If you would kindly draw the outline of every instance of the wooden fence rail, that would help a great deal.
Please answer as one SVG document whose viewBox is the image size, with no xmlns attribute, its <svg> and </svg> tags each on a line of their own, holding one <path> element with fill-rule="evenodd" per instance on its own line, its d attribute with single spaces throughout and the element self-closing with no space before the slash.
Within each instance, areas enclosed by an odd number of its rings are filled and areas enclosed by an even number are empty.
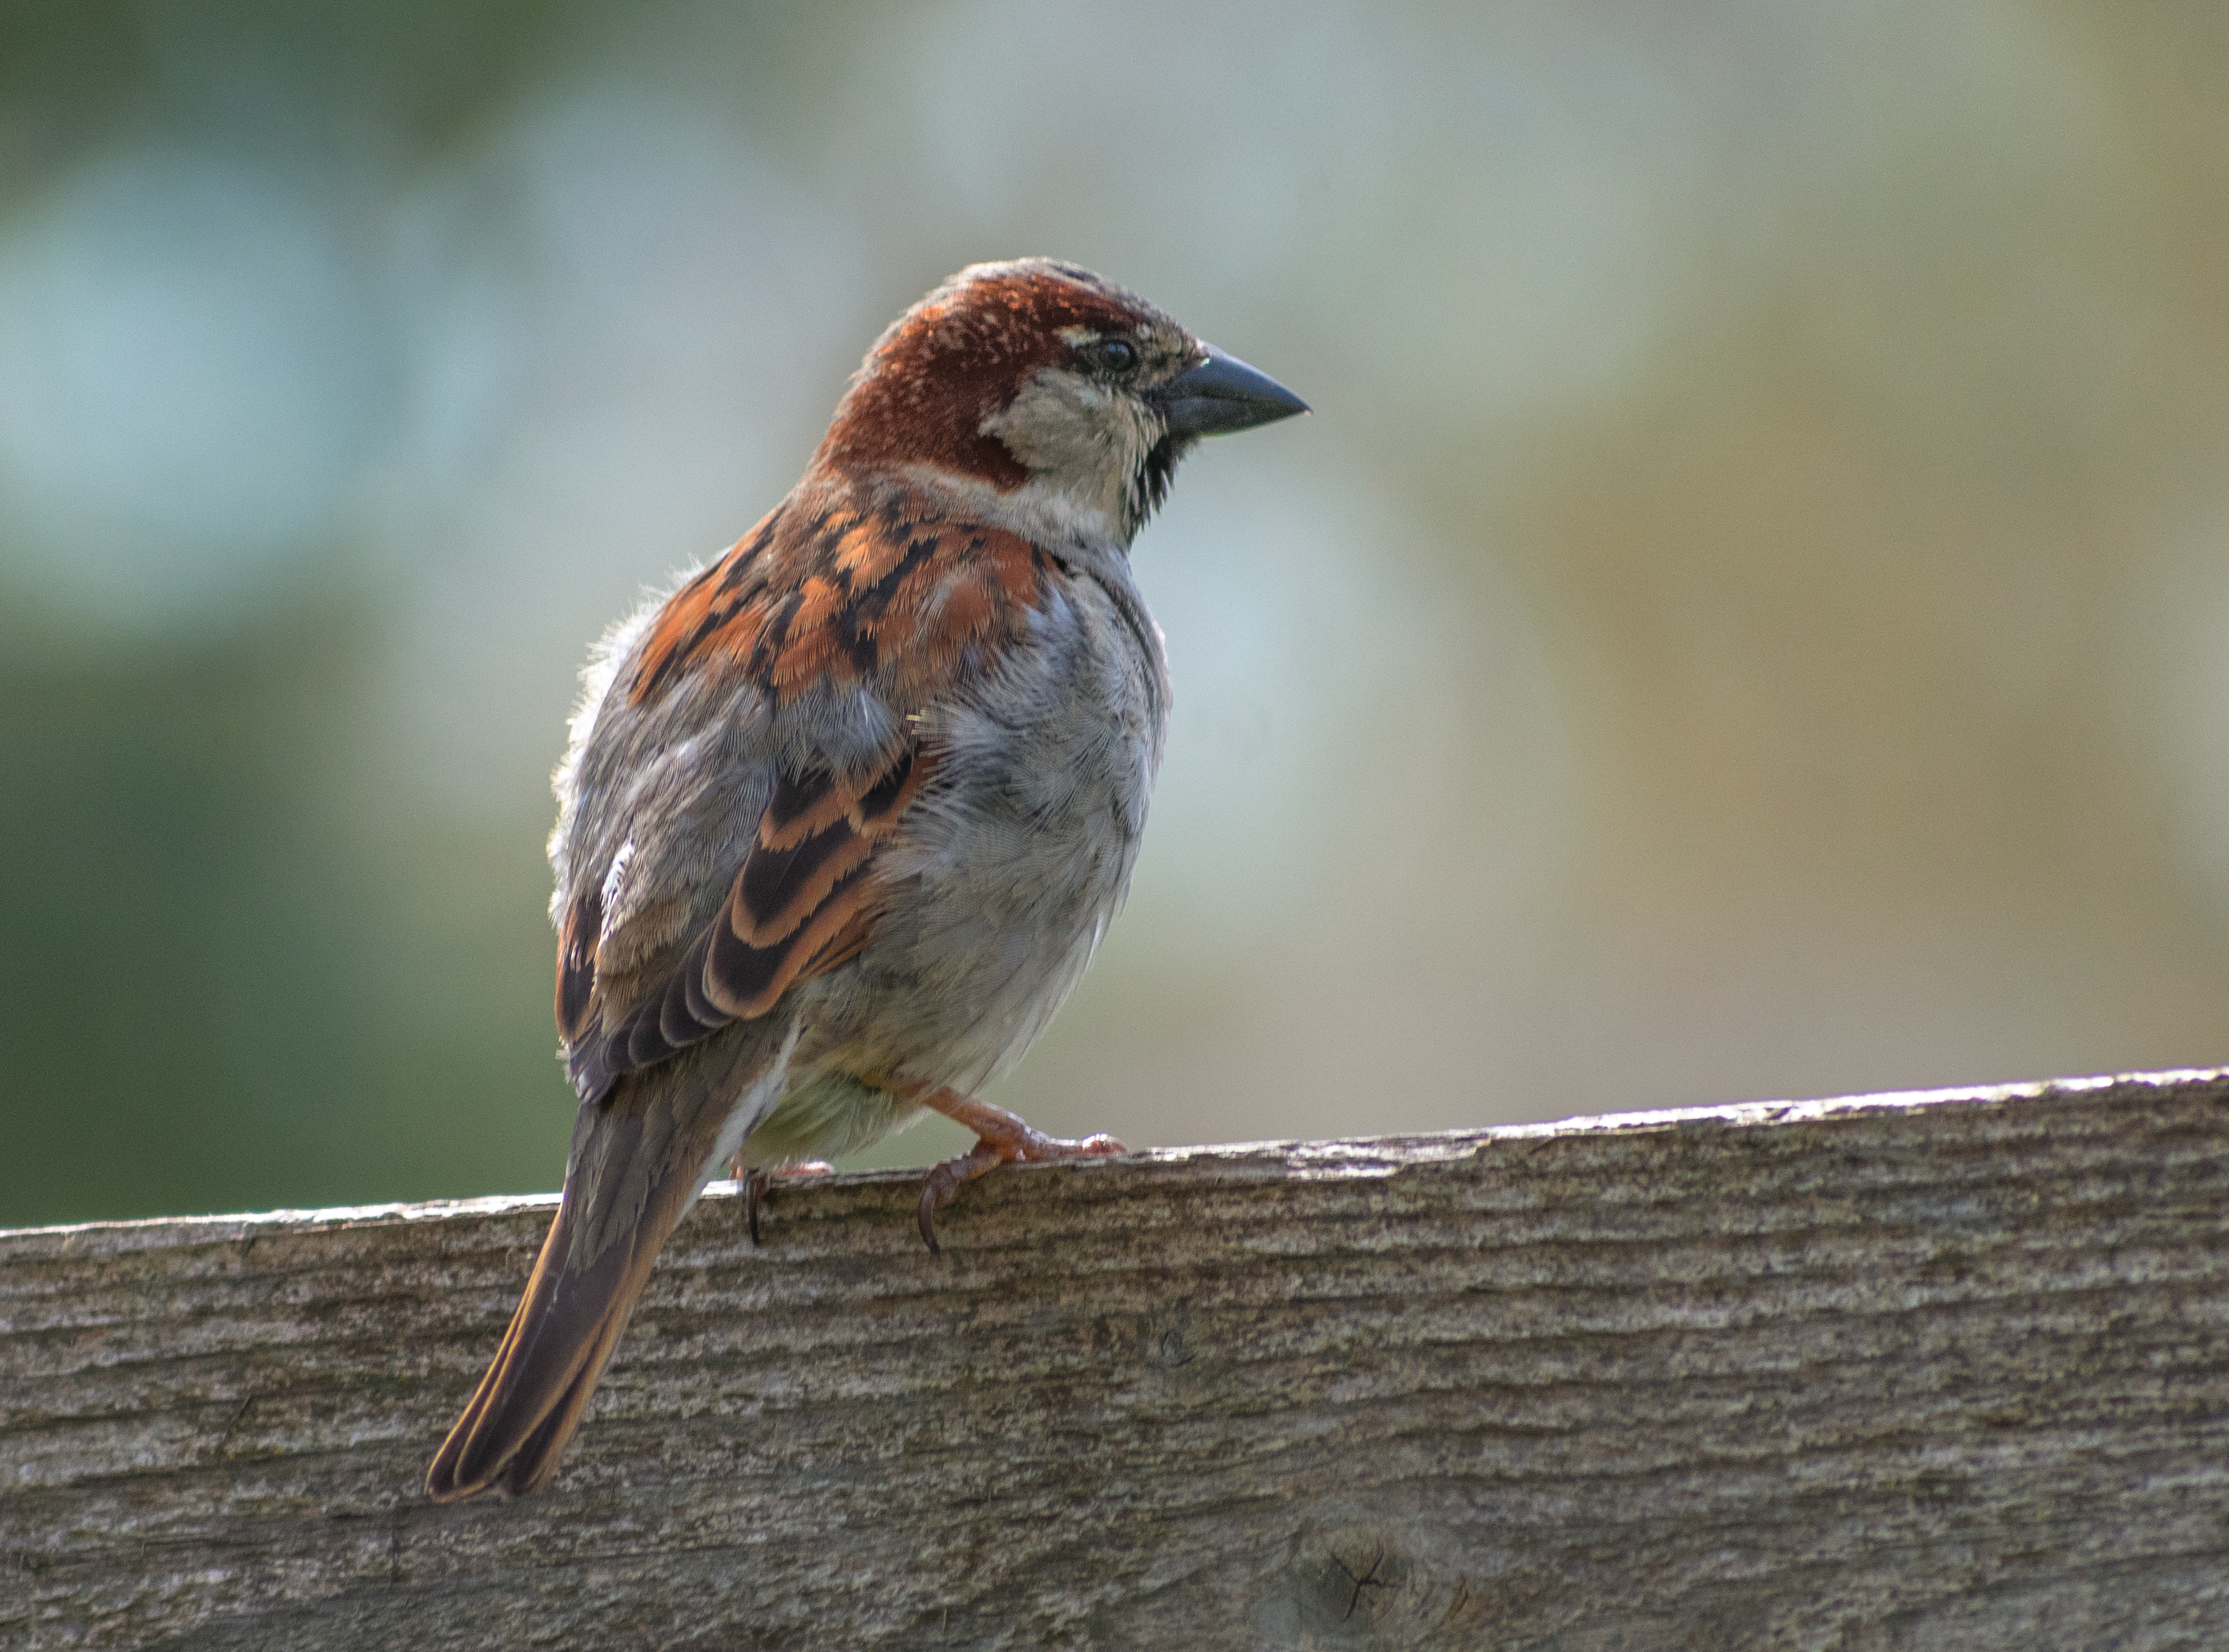
<svg viewBox="0 0 2229 1652">
<path fill-rule="evenodd" d="M 497 1340 L 549 1216 L 549 1198 L 81 1226 L 0 1233 L 0 1645 L 49 1648 L 1442 1648 L 1614 1652 L 2229 1648 L 2229 1076 L 2183 1074 L 1943 1095 L 1750 1107 L 1411 1138 L 1192 1150 L 1006 1173 L 972 1187 L 943 1217 L 941 1258 L 914 1234 L 909 1178 L 845 1177 L 780 1191 L 754 1250 L 733 1197 L 709 1196 L 674 1238 L 560 1479 L 534 1498 L 432 1506 L 418 1478 Z"/>
</svg>

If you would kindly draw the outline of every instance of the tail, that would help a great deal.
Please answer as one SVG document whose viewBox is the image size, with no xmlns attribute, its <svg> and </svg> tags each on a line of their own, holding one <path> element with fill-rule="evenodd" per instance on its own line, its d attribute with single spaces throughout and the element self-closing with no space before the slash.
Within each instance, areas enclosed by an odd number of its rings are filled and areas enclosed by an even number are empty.
<svg viewBox="0 0 2229 1652">
<path fill-rule="evenodd" d="M 536 1489 L 553 1475 L 629 1319 L 661 1246 L 703 1187 L 780 1095 L 795 1029 L 747 1022 L 671 1061 L 623 1078 L 607 1096 L 581 1105 L 560 1206 L 502 1343 L 477 1391 L 433 1460 L 425 1485 L 434 1501 L 454 1501 L 496 1488 L 516 1495 Z"/>
</svg>

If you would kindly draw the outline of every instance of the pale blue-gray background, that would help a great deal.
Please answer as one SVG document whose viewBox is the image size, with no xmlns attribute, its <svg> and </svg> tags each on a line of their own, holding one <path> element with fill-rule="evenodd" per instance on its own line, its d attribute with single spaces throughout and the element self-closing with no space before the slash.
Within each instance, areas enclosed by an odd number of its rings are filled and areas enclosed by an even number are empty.
<svg viewBox="0 0 2229 1652">
<path fill-rule="evenodd" d="M 1309 396 L 1317 415 L 1200 453 L 1137 553 L 1179 685 L 1167 767 L 1132 903 L 1072 1006 L 999 1096 L 1047 1127 L 1153 1142 L 1417 1129 L 1610 1109 L 2207 1062 L 2229 1057 L 2229 17 L 2217 3 L 1915 3 L 1906 0 L 1420 5 L 894 4 L 100 3 L 0 11 L 0 1224 L 552 1186 L 572 1109 L 551 1051 L 546 787 L 588 642 L 643 590 L 737 537 L 795 476 L 865 344 L 907 301 L 967 260 L 1045 252 L 1100 267 Z M 924 1128 L 883 1160 L 953 1150 Z"/>
</svg>

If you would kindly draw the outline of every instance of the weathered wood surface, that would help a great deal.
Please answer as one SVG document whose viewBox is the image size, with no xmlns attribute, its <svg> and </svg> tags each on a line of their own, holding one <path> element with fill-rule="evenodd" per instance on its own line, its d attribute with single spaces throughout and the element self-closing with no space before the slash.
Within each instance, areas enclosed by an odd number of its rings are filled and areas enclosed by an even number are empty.
<svg viewBox="0 0 2229 1652">
<path fill-rule="evenodd" d="M 1421 1138 L 1200 1150 L 1009 1173 L 971 1188 L 946 1216 L 941 1259 L 912 1233 L 909 1180 L 852 1177 L 780 1192 L 755 1251 L 731 1198 L 710 1197 L 676 1236 L 560 1481 L 536 1498 L 436 1507 L 417 1488 L 424 1464 L 493 1347 L 548 1217 L 549 1199 L 89 1226 L 0 1234 L 0 1644 L 45 1647 L 966 1647 L 2038 1649 L 2229 1647 L 2229 1078 L 2187 1075 L 1939 1096 L 1747 1108 Z"/>
</svg>

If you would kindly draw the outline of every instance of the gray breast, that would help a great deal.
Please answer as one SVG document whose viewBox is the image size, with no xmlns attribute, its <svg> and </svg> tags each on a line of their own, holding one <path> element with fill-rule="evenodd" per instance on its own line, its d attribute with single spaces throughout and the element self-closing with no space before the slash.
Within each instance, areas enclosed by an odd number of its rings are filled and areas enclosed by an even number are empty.
<svg viewBox="0 0 2229 1652">
<path fill-rule="evenodd" d="M 922 732 L 941 755 L 936 786 L 890 865 L 904 890 L 879 925 L 859 980 L 878 1000 L 871 1040 L 919 1077 L 973 1090 L 1020 1055 L 1076 983 L 1125 893 L 1139 848 L 1166 723 L 1167 689 L 1159 639 L 1122 569 L 1118 582 L 1078 575 L 1060 581 L 1027 646 L 958 704 L 930 709 Z"/>
</svg>

